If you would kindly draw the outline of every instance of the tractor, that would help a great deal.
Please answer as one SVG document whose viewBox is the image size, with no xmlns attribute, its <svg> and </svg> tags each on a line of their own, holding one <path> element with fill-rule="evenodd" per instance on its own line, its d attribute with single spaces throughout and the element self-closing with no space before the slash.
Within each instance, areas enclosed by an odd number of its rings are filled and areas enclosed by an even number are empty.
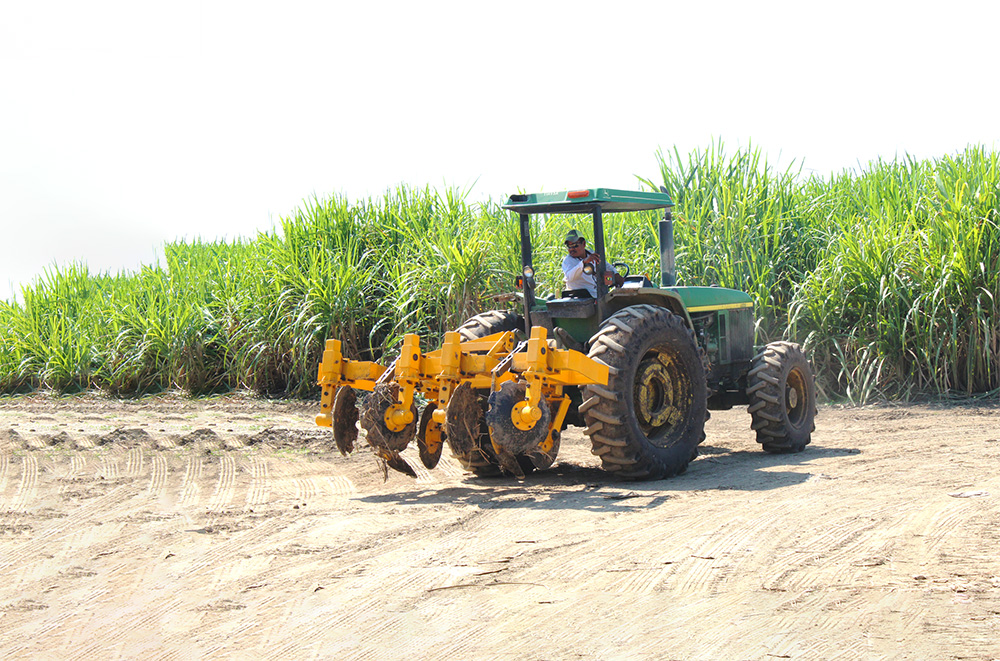
<svg viewBox="0 0 1000 661">
<path fill-rule="evenodd" d="M 816 394 L 811 364 L 799 345 L 781 341 L 754 347 L 754 304 L 745 292 L 713 286 L 677 286 L 674 258 L 672 203 L 668 193 L 594 188 L 551 193 L 511 195 L 503 207 L 519 216 L 521 263 L 517 309 L 485 311 L 447 334 L 438 350 L 422 353 L 418 335 L 405 335 L 399 357 L 390 366 L 344 358 L 339 340 L 328 339 L 318 374 L 322 393 L 317 425 L 330 427 L 343 454 L 353 451 L 360 425 L 370 446 L 385 465 L 415 477 L 415 470 L 399 453 L 415 438 L 423 466 L 434 468 L 446 443 L 463 468 L 479 476 L 508 474 L 524 480 L 526 473 L 553 465 L 564 428 L 581 425 L 604 469 L 623 479 L 658 479 L 678 475 L 696 457 L 710 410 L 747 405 L 752 428 L 764 451 L 774 453 L 801 452 L 810 441 L 816 412 Z M 532 214 L 590 214 L 597 263 L 584 268 L 596 279 L 597 298 L 566 291 L 559 297 L 537 297 L 529 221 Z M 613 262 L 623 281 L 618 287 L 605 259 L 604 216 L 608 214 L 664 209 L 658 228 L 660 248 L 659 284 L 631 271 L 627 262 Z M 358 390 L 372 392 L 358 410 Z"/>
</svg>

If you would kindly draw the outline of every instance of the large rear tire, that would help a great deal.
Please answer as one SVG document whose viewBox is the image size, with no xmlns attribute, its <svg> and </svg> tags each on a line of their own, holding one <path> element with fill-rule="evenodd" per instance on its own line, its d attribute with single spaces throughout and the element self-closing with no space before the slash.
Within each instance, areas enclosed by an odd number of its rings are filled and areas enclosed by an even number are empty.
<svg viewBox="0 0 1000 661">
<path fill-rule="evenodd" d="M 608 386 L 592 385 L 583 387 L 583 402 L 580 408 L 587 425 L 584 433 L 590 436 L 594 454 L 601 458 L 604 469 L 627 479 L 660 479 L 682 473 L 697 453 L 697 446 L 702 442 L 707 411 L 707 390 L 705 368 L 694 334 L 682 318 L 666 309 L 648 305 L 637 305 L 622 310 L 607 319 L 590 343 L 589 357 L 610 366 Z"/>
<path fill-rule="evenodd" d="M 524 318 L 513 311 L 505 310 L 493 310 L 476 315 L 460 326 L 457 331 L 463 341 L 476 340 L 497 333 L 507 331 L 524 331 Z M 452 447 L 452 452 L 462 468 L 482 477 L 501 475 L 502 471 L 490 441 L 488 428 L 484 421 L 475 447 L 469 452 L 457 452 Z M 488 391 L 477 392 L 484 415 L 487 408 Z"/>
<path fill-rule="evenodd" d="M 816 400 L 815 381 L 810 363 L 799 345 L 787 342 L 774 342 L 767 345 L 764 350 L 753 359 L 748 376 L 748 411 L 752 417 L 752 428 L 765 451 L 771 453 L 800 453 L 811 440 L 811 432 L 815 430 Z"/>
</svg>

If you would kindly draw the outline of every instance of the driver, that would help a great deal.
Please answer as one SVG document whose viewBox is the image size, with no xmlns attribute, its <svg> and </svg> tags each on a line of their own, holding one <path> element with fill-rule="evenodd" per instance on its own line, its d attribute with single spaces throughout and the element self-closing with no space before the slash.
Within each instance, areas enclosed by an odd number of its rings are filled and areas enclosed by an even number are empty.
<svg viewBox="0 0 1000 661">
<path fill-rule="evenodd" d="M 572 229 L 567 234 L 564 241 L 568 252 L 562 263 L 567 296 L 584 298 L 588 297 L 597 298 L 596 267 L 601 261 L 599 255 L 586 249 L 586 239 L 576 229 Z M 621 286 L 625 280 L 609 263 L 605 267 L 606 272 L 613 274 L 615 286 Z M 593 266 L 595 270 L 592 274 L 585 273 L 583 269 L 586 264 Z"/>
</svg>

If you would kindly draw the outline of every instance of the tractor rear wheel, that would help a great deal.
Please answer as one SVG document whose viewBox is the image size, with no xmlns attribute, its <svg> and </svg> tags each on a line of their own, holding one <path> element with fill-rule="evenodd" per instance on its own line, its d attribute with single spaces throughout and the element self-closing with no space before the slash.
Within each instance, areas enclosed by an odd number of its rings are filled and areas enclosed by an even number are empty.
<svg viewBox="0 0 1000 661">
<path fill-rule="evenodd" d="M 814 378 L 810 363 L 799 345 L 787 342 L 774 342 L 767 345 L 764 350 L 753 359 L 749 373 L 747 391 L 749 402 L 748 411 L 752 417 L 752 429 L 757 433 L 757 440 L 767 453 L 800 453 L 811 440 L 811 432 L 815 429 L 816 393 Z"/>
<path fill-rule="evenodd" d="M 504 331 L 524 331 L 524 318 L 513 311 L 503 310 L 493 310 L 476 315 L 460 326 L 457 331 L 463 341 L 471 341 Z M 480 477 L 501 475 L 502 471 L 490 441 L 488 428 L 484 421 L 474 448 L 467 452 L 456 452 L 453 446 L 452 451 L 462 468 L 471 472 Z M 484 415 L 487 406 L 488 391 L 477 392 Z M 519 461 L 523 468 L 525 462 Z"/>
<path fill-rule="evenodd" d="M 580 408 L 587 425 L 584 433 L 590 436 L 594 454 L 599 456 L 605 469 L 621 477 L 632 479 L 659 479 L 682 473 L 697 453 L 697 446 L 703 441 L 707 407 L 706 373 L 701 351 L 691 330 L 682 318 L 666 309 L 650 305 L 636 305 L 620 311 L 607 319 L 590 342 L 589 357 L 610 366 L 608 386 L 592 385 L 583 387 L 583 402 Z"/>
</svg>

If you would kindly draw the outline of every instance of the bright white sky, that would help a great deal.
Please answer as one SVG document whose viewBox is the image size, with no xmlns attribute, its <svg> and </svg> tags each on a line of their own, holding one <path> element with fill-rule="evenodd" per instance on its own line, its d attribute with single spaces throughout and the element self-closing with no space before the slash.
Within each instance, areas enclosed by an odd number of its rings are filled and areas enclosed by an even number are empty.
<svg viewBox="0 0 1000 661">
<path fill-rule="evenodd" d="M 1000 4 L 991 2 L 582 2 L 358 2 L 175 0 L 170 2 L 33 0 L 0 3 L 0 298 L 6 298 L 54 262 L 85 260 L 93 271 L 131 269 L 154 260 L 167 239 L 253 235 L 295 209 L 303 198 L 340 193 L 357 200 L 400 184 L 472 187 L 472 198 L 501 197 L 518 189 L 551 190 L 591 186 L 636 187 L 634 175 L 656 176 L 656 148 L 689 150 L 721 137 L 731 149 L 753 142 L 782 164 L 794 158 L 821 174 L 904 153 L 925 157 L 954 153 L 972 142 L 1000 148 L 996 25 L 1000 24 Z"/>
</svg>

